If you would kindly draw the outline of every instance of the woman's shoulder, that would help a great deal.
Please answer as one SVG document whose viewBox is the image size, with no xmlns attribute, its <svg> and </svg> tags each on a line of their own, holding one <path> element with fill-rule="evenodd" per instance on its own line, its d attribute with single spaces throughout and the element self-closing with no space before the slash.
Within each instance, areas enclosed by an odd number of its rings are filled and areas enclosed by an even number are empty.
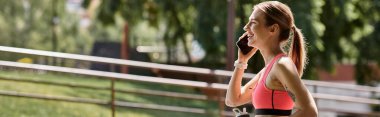
<svg viewBox="0 0 380 117">
<path fill-rule="evenodd" d="M 292 66 L 293 65 L 294 67 L 294 63 L 290 57 L 287 56 L 283 56 L 285 57 L 281 57 L 278 61 L 277 64 L 280 65 Z"/>
<path fill-rule="evenodd" d="M 272 69 L 277 73 L 282 74 L 298 74 L 297 68 L 296 67 L 294 63 L 291 59 L 290 57 L 282 57 L 282 59 L 281 57 L 275 65 L 274 65 Z"/>
</svg>

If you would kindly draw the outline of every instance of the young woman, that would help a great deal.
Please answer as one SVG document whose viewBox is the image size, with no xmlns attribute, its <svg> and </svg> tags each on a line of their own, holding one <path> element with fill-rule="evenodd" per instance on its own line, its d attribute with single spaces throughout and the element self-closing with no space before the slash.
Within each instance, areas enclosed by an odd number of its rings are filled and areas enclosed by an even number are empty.
<svg viewBox="0 0 380 117">
<path fill-rule="evenodd" d="M 289 7 L 282 3 L 275 1 L 267 1 L 254 6 L 253 11 L 244 29 L 246 31 L 240 39 L 247 35 L 248 37 L 248 45 L 251 47 L 255 47 L 247 54 L 243 54 L 239 48 L 238 58 L 235 62 L 235 69 L 230 81 L 226 96 L 226 105 L 233 107 L 252 102 L 255 108 L 255 113 L 256 117 L 277 117 L 281 116 L 302 117 L 314 117 L 318 116 L 317 108 L 313 98 L 301 80 L 306 59 L 306 51 L 302 33 L 300 31 L 295 25 L 293 15 Z M 252 79 L 248 82 L 245 86 L 241 87 L 242 77 L 245 69 L 246 69 L 248 60 L 255 54 L 258 49 L 265 60 L 265 67 Z M 292 41 L 288 53 L 285 53 L 282 48 L 282 44 L 287 42 L 289 38 Z"/>
</svg>

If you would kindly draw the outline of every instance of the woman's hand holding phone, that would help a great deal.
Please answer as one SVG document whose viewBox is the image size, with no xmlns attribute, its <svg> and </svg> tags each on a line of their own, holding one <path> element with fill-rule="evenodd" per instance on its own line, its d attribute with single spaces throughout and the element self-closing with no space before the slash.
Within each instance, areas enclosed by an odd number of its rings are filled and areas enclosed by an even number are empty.
<svg viewBox="0 0 380 117">
<path fill-rule="evenodd" d="M 240 37 L 239 38 L 239 39 L 237 43 L 235 44 L 237 45 L 239 49 L 238 50 L 238 61 L 240 62 L 247 63 L 250 58 L 256 53 L 257 49 L 258 48 L 248 46 L 248 33 L 246 32 Z"/>
</svg>

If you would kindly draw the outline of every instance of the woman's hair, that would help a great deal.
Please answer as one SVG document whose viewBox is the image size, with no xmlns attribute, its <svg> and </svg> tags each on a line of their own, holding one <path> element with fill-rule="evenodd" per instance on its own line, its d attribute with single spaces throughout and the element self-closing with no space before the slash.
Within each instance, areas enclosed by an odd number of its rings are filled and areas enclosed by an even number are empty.
<svg viewBox="0 0 380 117">
<path fill-rule="evenodd" d="M 254 10 L 258 9 L 264 12 L 265 16 L 266 24 L 268 26 L 270 26 L 274 24 L 278 24 L 280 28 L 280 37 L 278 41 L 283 42 L 293 37 L 292 42 L 290 46 L 288 56 L 292 59 L 294 63 L 297 68 L 298 72 L 299 75 L 302 76 L 304 67 L 306 63 L 306 52 L 303 34 L 301 32 L 295 25 L 293 15 L 289 7 L 286 5 L 280 2 L 276 1 L 267 1 L 258 4 L 254 6 Z"/>
</svg>

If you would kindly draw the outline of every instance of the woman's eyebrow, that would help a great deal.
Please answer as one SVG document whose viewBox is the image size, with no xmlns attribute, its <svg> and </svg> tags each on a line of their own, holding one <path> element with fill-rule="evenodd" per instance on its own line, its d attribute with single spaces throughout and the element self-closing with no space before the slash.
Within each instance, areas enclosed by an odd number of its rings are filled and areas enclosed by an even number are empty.
<svg viewBox="0 0 380 117">
<path fill-rule="evenodd" d="M 250 16 L 249 19 L 251 21 L 256 20 L 254 21 L 258 21 L 256 17 Z"/>
<path fill-rule="evenodd" d="M 249 20 L 251 21 L 259 21 L 257 19 L 253 18 L 251 19 Z"/>
</svg>

